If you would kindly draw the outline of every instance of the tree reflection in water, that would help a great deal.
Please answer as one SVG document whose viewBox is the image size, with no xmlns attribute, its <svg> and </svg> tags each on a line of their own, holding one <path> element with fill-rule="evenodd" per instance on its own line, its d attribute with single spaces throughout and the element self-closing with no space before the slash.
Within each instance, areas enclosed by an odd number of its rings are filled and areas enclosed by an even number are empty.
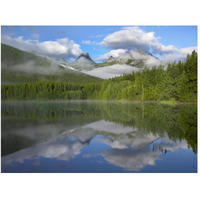
<svg viewBox="0 0 200 200">
<path fill-rule="evenodd" d="M 69 163 L 75 159 L 89 157 L 93 162 L 97 162 L 97 157 L 101 157 L 108 164 L 119 167 L 125 171 L 140 171 L 146 166 L 155 166 L 157 161 L 161 161 L 165 158 L 161 155 L 182 150 L 192 149 L 195 156 L 197 149 L 197 109 L 196 105 L 180 105 L 174 106 L 154 104 L 144 104 L 112 102 L 92 102 L 2 102 L 2 172 L 15 171 L 16 163 L 20 164 L 22 168 L 24 164 L 27 160 L 39 163 L 40 158 L 53 159 Z M 99 149 L 95 154 L 95 148 Z M 37 167 L 41 166 L 38 163 Z"/>
</svg>

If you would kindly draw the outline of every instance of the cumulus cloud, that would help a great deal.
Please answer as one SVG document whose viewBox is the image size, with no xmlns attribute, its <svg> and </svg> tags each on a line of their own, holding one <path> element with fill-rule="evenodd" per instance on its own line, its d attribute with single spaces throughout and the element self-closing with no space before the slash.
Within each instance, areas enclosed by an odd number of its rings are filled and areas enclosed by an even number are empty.
<svg viewBox="0 0 200 200">
<path fill-rule="evenodd" d="M 22 36 L 14 38 L 7 35 L 3 35 L 2 38 L 2 43 L 13 46 L 22 50 L 32 52 L 37 52 L 48 56 L 52 56 L 66 59 L 71 57 L 74 58 L 78 56 L 82 51 L 80 47 L 81 46 L 77 44 L 72 40 L 70 40 L 67 38 L 58 39 L 54 41 L 46 41 L 40 42 L 37 40 L 24 40 Z"/>
<path fill-rule="evenodd" d="M 111 52 L 107 53 L 99 58 L 104 58 L 108 55 L 114 50 L 119 50 L 117 49 L 123 50 L 121 49 L 128 51 L 134 50 L 135 51 L 140 49 L 144 51 L 144 52 L 148 52 L 151 50 L 153 54 L 158 54 L 163 57 L 164 62 L 168 61 L 170 62 L 176 60 L 182 60 L 186 58 L 187 54 L 189 54 L 195 49 L 196 51 L 197 47 L 192 47 L 184 48 L 180 49 L 172 45 L 168 45 L 166 46 L 160 43 L 160 37 L 156 37 L 154 32 L 146 32 L 141 29 L 138 27 L 127 27 L 122 30 L 112 33 L 105 37 L 99 44 L 104 47 L 111 49 L 112 49 Z"/>
<path fill-rule="evenodd" d="M 126 56 L 128 51 L 127 49 L 115 49 L 117 50 L 112 50 L 109 52 L 97 58 L 96 60 L 106 60 L 110 58 L 111 56 L 115 58 L 121 56 Z"/>
<path fill-rule="evenodd" d="M 154 32 L 146 32 L 141 29 L 138 27 L 127 27 L 122 30 L 113 33 L 104 38 L 100 45 L 112 49 L 123 49 L 136 50 L 140 49 L 146 52 L 150 51 L 150 47 L 152 48 L 155 53 L 169 53 L 173 52 L 177 50 L 177 48 L 171 45 L 167 46 L 162 45 L 159 41 L 160 37 L 155 37 Z"/>
</svg>

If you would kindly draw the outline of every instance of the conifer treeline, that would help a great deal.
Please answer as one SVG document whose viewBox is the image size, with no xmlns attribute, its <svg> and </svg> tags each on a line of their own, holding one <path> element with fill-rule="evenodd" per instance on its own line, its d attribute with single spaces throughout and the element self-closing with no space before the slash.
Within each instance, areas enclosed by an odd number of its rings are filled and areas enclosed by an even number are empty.
<svg viewBox="0 0 200 200">
<path fill-rule="evenodd" d="M 11 99 L 23 99 L 32 100 L 53 99 L 51 100 L 60 99 L 64 99 L 68 100 L 75 99 L 92 99 L 115 100 L 147 100 L 158 101 L 162 100 L 191 101 L 197 101 L 197 54 L 194 50 L 192 54 L 187 56 L 186 62 L 181 62 L 169 64 L 166 70 L 161 66 L 157 68 L 147 69 L 143 70 L 143 71 L 121 76 L 98 83 L 82 84 L 74 84 L 58 82 L 42 81 L 32 83 L 16 85 L 2 85 L 1 90 L 2 100 Z"/>
</svg>

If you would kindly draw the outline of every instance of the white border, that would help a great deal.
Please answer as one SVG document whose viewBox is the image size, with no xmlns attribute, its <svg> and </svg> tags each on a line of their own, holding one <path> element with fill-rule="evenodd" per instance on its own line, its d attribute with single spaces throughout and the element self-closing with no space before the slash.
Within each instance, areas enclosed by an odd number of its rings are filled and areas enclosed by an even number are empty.
<svg viewBox="0 0 200 200">
<path fill-rule="evenodd" d="M 199 189 L 199 173 L 197 174 L 0 174 L 0 197 L 5 200 L 16 199 L 24 200 L 25 199 L 59 199 L 85 199 L 100 200 L 109 199 L 113 200 L 118 199 L 167 199 L 196 199 L 200 196 Z M 147 1 L 141 0 L 136 2 L 132 0 L 115 1 L 113 0 L 103 0 L 99 1 L 91 0 L 75 0 L 71 1 L 61 0 L 54 1 L 50 0 L 46 1 L 37 0 L 33 1 L 21 0 L 16 1 L 8 0 L 0 2 L 0 24 L 3 25 L 199 25 L 200 14 L 197 0 L 184 1 L 186 0 L 178 1 L 170 0 L 166 1 L 154 0 Z M 199 27 L 198 29 L 198 39 L 199 37 Z"/>
</svg>

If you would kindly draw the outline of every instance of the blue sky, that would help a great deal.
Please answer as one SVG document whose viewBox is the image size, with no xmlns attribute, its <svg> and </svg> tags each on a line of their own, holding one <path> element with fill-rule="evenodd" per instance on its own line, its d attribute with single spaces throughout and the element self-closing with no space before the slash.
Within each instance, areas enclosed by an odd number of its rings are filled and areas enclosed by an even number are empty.
<svg viewBox="0 0 200 200">
<path fill-rule="evenodd" d="M 138 48 L 152 53 L 158 57 L 161 58 L 174 55 L 174 56 L 181 55 L 182 57 L 192 49 L 197 47 L 197 26 L 126 26 L 53 26 L 2 26 L 2 42 L 14 46 L 23 50 L 32 51 L 40 51 L 44 54 L 60 56 L 66 59 L 74 59 L 82 52 L 87 52 L 90 54 L 91 58 L 97 61 L 98 58 L 107 58 L 103 55 L 107 54 L 113 50 L 116 51 L 119 49 L 137 50 Z M 67 38 L 68 41 L 62 42 L 57 39 Z M 57 41 L 57 43 L 52 43 L 52 41 Z M 67 48 L 66 52 L 62 48 Z"/>
</svg>

